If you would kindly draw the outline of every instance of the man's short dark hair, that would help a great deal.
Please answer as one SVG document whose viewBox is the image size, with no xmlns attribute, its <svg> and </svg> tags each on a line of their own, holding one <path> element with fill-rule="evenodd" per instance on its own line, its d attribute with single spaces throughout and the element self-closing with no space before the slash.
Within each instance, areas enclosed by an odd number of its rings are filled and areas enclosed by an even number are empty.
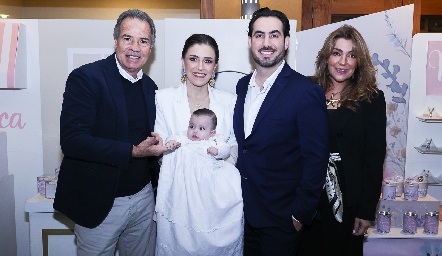
<svg viewBox="0 0 442 256">
<path fill-rule="evenodd" d="M 248 36 L 251 37 L 253 32 L 253 25 L 258 18 L 263 17 L 275 17 L 279 19 L 282 23 L 283 27 L 283 36 L 286 37 L 290 37 L 290 26 L 289 21 L 286 15 L 283 13 L 277 10 L 272 10 L 267 7 L 266 7 L 259 9 L 253 13 L 252 17 L 249 23 L 249 27 Z"/>
</svg>

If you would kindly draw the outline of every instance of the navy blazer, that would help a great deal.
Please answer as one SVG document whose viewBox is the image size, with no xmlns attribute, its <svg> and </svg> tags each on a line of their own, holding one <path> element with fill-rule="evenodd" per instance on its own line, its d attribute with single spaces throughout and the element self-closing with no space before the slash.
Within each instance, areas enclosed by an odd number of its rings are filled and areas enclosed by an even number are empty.
<svg viewBox="0 0 442 256">
<path fill-rule="evenodd" d="M 239 80 L 237 87 L 237 102 L 234 112 L 234 129 L 238 144 L 238 156 L 237 167 L 241 173 L 245 216 L 250 224 L 255 227 L 293 226 L 292 216 L 303 224 L 309 224 L 316 213 L 320 196 L 324 183 L 329 154 L 328 141 L 328 115 L 326 109 L 324 90 L 308 78 L 298 73 L 285 64 L 268 93 L 256 117 L 251 134 L 246 139 L 244 132 L 244 105 L 251 74 Z"/>
<path fill-rule="evenodd" d="M 80 67 L 71 72 L 67 80 L 60 119 L 60 139 L 61 149 L 64 155 L 61 165 L 54 204 L 54 209 L 64 214 L 76 223 L 87 228 L 93 228 L 99 225 L 105 218 L 112 207 L 119 182 L 120 170 L 127 170 L 132 157 L 132 145 L 129 141 L 128 134 L 128 119 L 124 89 L 122 85 L 122 78 L 116 65 L 115 54 L 104 59 Z M 153 80 L 144 74 L 141 81 L 148 114 L 148 124 L 152 132 L 155 120 L 155 91 L 157 87 Z"/>
</svg>

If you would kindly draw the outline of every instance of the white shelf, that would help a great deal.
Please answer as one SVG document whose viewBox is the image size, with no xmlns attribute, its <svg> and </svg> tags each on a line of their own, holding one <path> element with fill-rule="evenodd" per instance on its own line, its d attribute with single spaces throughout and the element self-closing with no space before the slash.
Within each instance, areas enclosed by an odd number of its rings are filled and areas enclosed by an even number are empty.
<svg viewBox="0 0 442 256">
<path fill-rule="evenodd" d="M 438 234 L 431 234 L 431 235 L 423 233 L 423 227 L 417 228 L 417 233 L 415 234 L 407 234 L 402 232 L 402 228 L 394 227 L 391 228 L 389 233 L 379 233 L 376 228 L 377 227 L 370 227 L 368 230 L 368 234 L 364 235 L 369 239 L 414 239 L 418 238 L 433 239 L 442 239 L 442 224 L 439 220 L 439 225 Z"/>
<path fill-rule="evenodd" d="M 25 204 L 25 211 L 30 213 L 33 212 L 37 212 L 41 213 L 48 212 L 56 212 L 53 208 L 53 204 L 54 200 L 52 199 L 47 199 L 44 195 L 38 194 L 33 197 L 27 200 Z"/>
<path fill-rule="evenodd" d="M 433 118 L 417 117 L 419 121 L 427 123 L 442 123 L 442 118 L 438 117 Z"/>
<path fill-rule="evenodd" d="M 424 154 L 431 154 L 442 155 L 442 149 L 440 148 L 439 148 L 436 150 L 428 150 L 424 149 L 421 147 L 414 147 L 419 153 Z"/>
</svg>

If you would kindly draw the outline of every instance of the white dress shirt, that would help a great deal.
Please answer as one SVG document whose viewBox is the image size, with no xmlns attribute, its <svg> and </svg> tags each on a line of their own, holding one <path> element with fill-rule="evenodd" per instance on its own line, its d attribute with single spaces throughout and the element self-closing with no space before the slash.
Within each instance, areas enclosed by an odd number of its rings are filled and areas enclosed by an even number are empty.
<svg viewBox="0 0 442 256">
<path fill-rule="evenodd" d="M 269 77 L 265 80 L 262 91 L 255 81 L 257 71 L 255 70 L 251 78 L 249 83 L 249 87 L 246 96 L 244 106 L 244 125 L 245 139 L 250 135 L 257 115 L 261 106 L 277 77 L 281 71 L 285 63 L 284 59 L 276 71 Z"/>
</svg>

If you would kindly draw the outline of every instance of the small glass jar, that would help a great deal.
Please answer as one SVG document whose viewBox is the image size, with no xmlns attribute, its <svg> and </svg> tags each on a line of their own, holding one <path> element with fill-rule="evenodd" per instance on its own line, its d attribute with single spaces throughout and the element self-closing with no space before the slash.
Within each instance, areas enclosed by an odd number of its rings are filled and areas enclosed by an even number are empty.
<svg viewBox="0 0 442 256">
<path fill-rule="evenodd" d="M 403 232 L 406 233 L 411 234 L 415 234 L 417 231 L 417 222 L 418 216 L 416 213 L 412 212 L 406 212 L 404 213 L 403 222 Z"/>
<path fill-rule="evenodd" d="M 425 214 L 424 227 L 424 233 L 427 234 L 438 234 L 439 222 L 439 213 L 437 212 L 428 212 Z"/>
<path fill-rule="evenodd" d="M 382 190 L 382 199 L 387 200 L 395 200 L 396 194 L 396 183 L 386 183 L 386 181 L 383 185 Z"/>
<path fill-rule="evenodd" d="M 428 188 L 428 183 L 425 181 L 421 182 L 419 182 L 418 192 L 418 196 L 419 198 L 423 198 L 426 197 Z"/>
<path fill-rule="evenodd" d="M 403 180 L 398 180 L 396 186 L 396 197 L 401 197 L 404 191 L 404 184 Z"/>
<path fill-rule="evenodd" d="M 45 187 L 46 183 L 49 179 L 48 177 L 44 176 L 40 176 L 38 177 L 37 178 L 37 189 L 39 194 L 44 195 L 45 195 Z"/>
<path fill-rule="evenodd" d="M 418 183 L 410 182 L 406 182 L 404 187 L 404 200 L 413 201 L 419 200 L 418 199 L 418 189 L 419 185 Z"/>
<path fill-rule="evenodd" d="M 390 232 L 391 224 L 391 213 L 388 211 L 379 211 L 378 214 L 376 221 L 376 223 L 377 231 L 380 233 L 388 233 Z"/>
</svg>

